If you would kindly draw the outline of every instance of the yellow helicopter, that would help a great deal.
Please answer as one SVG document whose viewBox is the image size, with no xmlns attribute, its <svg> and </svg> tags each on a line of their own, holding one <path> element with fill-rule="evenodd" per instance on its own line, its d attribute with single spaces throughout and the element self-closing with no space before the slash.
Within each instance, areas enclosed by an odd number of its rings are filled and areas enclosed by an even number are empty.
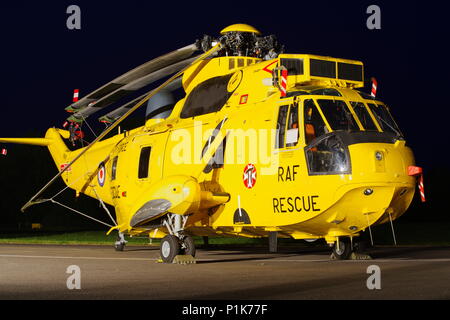
<svg viewBox="0 0 450 320">
<path fill-rule="evenodd" d="M 214 236 L 269 237 L 272 252 L 276 248 L 277 238 L 324 239 L 332 247 L 335 259 L 348 259 L 353 251 L 353 239 L 372 226 L 396 220 L 406 211 L 413 198 L 419 167 L 415 167 L 413 154 L 385 104 L 373 96 L 355 89 L 364 87 L 364 67 L 362 62 L 307 54 L 285 54 L 275 36 L 264 36 L 254 27 L 244 24 L 236 24 L 223 29 L 219 38 L 205 36 L 195 43 L 152 60 L 128 72 L 70 105 L 66 110 L 72 112 L 70 130 L 49 128 L 44 138 L 1 138 L 0 142 L 47 146 L 60 172 L 21 209 L 47 200 L 40 197 L 49 185 L 61 177 L 69 188 L 99 200 L 107 211 L 106 203 L 115 207 L 116 220 L 109 231 L 117 230 L 119 235 L 115 248 L 122 251 L 126 243 L 124 235 L 144 235 L 161 240 L 160 252 L 163 262 L 172 263 L 177 256 L 195 257 L 195 246 L 192 236 Z M 100 118 L 110 126 L 86 147 L 70 151 L 64 139 L 74 142 L 81 137 L 77 127 L 90 115 L 159 80 L 168 77 L 163 84 Z M 120 132 L 119 124 L 132 113 L 146 103 L 147 109 L 145 125 L 129 131 Z M 177 89 L 185 93 L 182 99 L 175 101 L 173 94 Z M 119 132 L 111 137 L 104 138 L 117 128 Z"/>
</svg>

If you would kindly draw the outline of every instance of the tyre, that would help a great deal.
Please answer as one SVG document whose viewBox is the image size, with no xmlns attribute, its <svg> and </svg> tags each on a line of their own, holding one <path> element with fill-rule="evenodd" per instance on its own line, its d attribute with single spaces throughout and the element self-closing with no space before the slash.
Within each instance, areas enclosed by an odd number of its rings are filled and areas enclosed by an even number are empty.
<svg viewBox="0 0 450 320">
<path fill-rule="evenodd" d="M 183 250 L 182 250 L 184 255 L 190 255 L 194 257 L 195 257 L 196 251 L 196 249 L 194 241 L 192 237 L 190 236 L 185 236 L 183 240 Z"/>
<path fill-rule="evenodd" d="M 333 253 L 334 257 L 338 260 L 347 260 L 350 256 L 352 252 L 352 249 L 351 244 L 349 239 L 346 239 L 342 240 L 338 240 L 339 242 L 339 247 L 336 242 L 333 248 Z"/>
<path fill-rule="evenodd" d="M 166 263 L 172 263 L 174 258 L 179 254 L 180 250 L 180 246 L 179 241 L 177 237 L 172 235 L 166 235 L 162 240 L 160 246 L 160 253 L 162 261 Z"/>
<path fill-rule="evenodd" d="M 115 250 L 118 251 L 124 251 L 125 244 L 123 243 L 116 243 L 114 246 Z"/>
</svg>

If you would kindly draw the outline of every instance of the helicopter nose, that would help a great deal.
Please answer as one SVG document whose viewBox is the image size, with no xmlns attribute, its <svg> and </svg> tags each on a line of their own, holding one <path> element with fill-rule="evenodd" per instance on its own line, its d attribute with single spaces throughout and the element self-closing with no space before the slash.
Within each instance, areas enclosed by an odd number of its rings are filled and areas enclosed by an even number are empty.
<svg viewBox="0 0 450 320">
<path fill-rule="evenodd" d="M 398 141 L 394 144 L 370 144 L 364 143 L 352 145 L 349 146 L 351 157 L 353 176 L 363 179 L 398 182 L 411 182 L 412 180 L 408 173 L 408 166 L 413 165 L 414 159 L 412 152 L 407 146 L 406 148 L 404 141 Z"/>
</svg>

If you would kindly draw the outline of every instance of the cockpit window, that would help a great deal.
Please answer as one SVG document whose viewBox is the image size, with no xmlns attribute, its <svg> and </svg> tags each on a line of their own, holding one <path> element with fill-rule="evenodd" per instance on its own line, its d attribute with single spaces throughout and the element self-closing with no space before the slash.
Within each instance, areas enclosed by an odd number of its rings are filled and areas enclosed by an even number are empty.
<svg viewBox="0 0 450 320">
<path fill-rule="evenodd" d="M 324 115 L 332 129 L 333 130 L 359 131 L 359 128 L 354 119 L 345 102 L 341 100 L 332 100 L 318 99 L 317 101 Z"/>
<path fill-rule="evenodd" d="M 390 132 L 395 134 L 399 136 L 403 136 L 400 130 L 395 122 L 392 117 L 386 106 L 369 103 L 368 105 L 376 118 L 380 126 L 384 132 Z"/>
<path fill-rule="evenodd" d="M 304 111 L 305 133 L 305 141 L 308 146 L 315 138 L 323 135 L 328 132 L 326 125 L 315 104 L 312 98 L 304 101 Z"/>
<path fill-rule="evenodd" d="M 377 131 L 377 128 L 364 103 L 360 102 L 350 102 L 352 107 L 360 121 L 366 131 Z"/>
</svg>

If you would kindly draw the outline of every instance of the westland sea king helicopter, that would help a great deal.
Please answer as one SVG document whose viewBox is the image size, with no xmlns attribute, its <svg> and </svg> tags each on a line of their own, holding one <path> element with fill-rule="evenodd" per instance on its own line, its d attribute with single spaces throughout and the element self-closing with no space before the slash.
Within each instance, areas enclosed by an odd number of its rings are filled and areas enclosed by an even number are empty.
<svg viewBox="0 0 450 320">
<path fill-rule="evenodd" d="M 274 36 L 262 36 L 258 30 L 246 24 L 236 24 L 223 29 L 219 38 L 206 36 L 192 44 L 152 60 L 122 75 L 70 105 L 66 110 L 72 113 L 68 120 L 69 130 L 49 128 L 44 138 L 1 138 L 0 142 L 47 146 L 60 172 L 21 209 L 47 201 L 58 203 L 54 198 L 46 199 L 41 197 L 48 186 L 61 177 L 69 188 L 99 200 L 109 214 L 106 203 L 115 208 L 114 224 L 109 231 L 118 230 L 117 250 L 123 250 L 126 242 L 123 235 L 143 235 L 161 240 L 160 251 L 162 261 L 170 263 L 177 257 L 195 257 L 195 246 L 192 236 L 215 236 L 268 237 L 271 250 L 276 248 L 277 238 L 324 239 L 332 247 L 334 258 L 347 260 L 354 249 L 353 239 L 372 226 L 394 221 L 405 212 L 413 199 L 417 177 L 421 175 L 421 168 L 415 166 L 413 154 L 385 104 L 372 96 L 356 89 L 364 87 L 363 62 L 308 54 L 287 54 Z M 92 114 L 145 89 L 145 94 L 131 100 L 100 118 L 108 127 L 88 145 L 71 151 L 64 140 L 73 143 L 84 136 L 78 127 Z M 121 133 L 119 124 L 138 108 L 146 105 L 145 125 Z M 185 96 L 176 102 L 173 93 L 180 89 Z M 162 79 L 168 79 L 155 88 L 147 87 Z M 117 128 L 117 134 L 106 136 Z"/>
</svg>

